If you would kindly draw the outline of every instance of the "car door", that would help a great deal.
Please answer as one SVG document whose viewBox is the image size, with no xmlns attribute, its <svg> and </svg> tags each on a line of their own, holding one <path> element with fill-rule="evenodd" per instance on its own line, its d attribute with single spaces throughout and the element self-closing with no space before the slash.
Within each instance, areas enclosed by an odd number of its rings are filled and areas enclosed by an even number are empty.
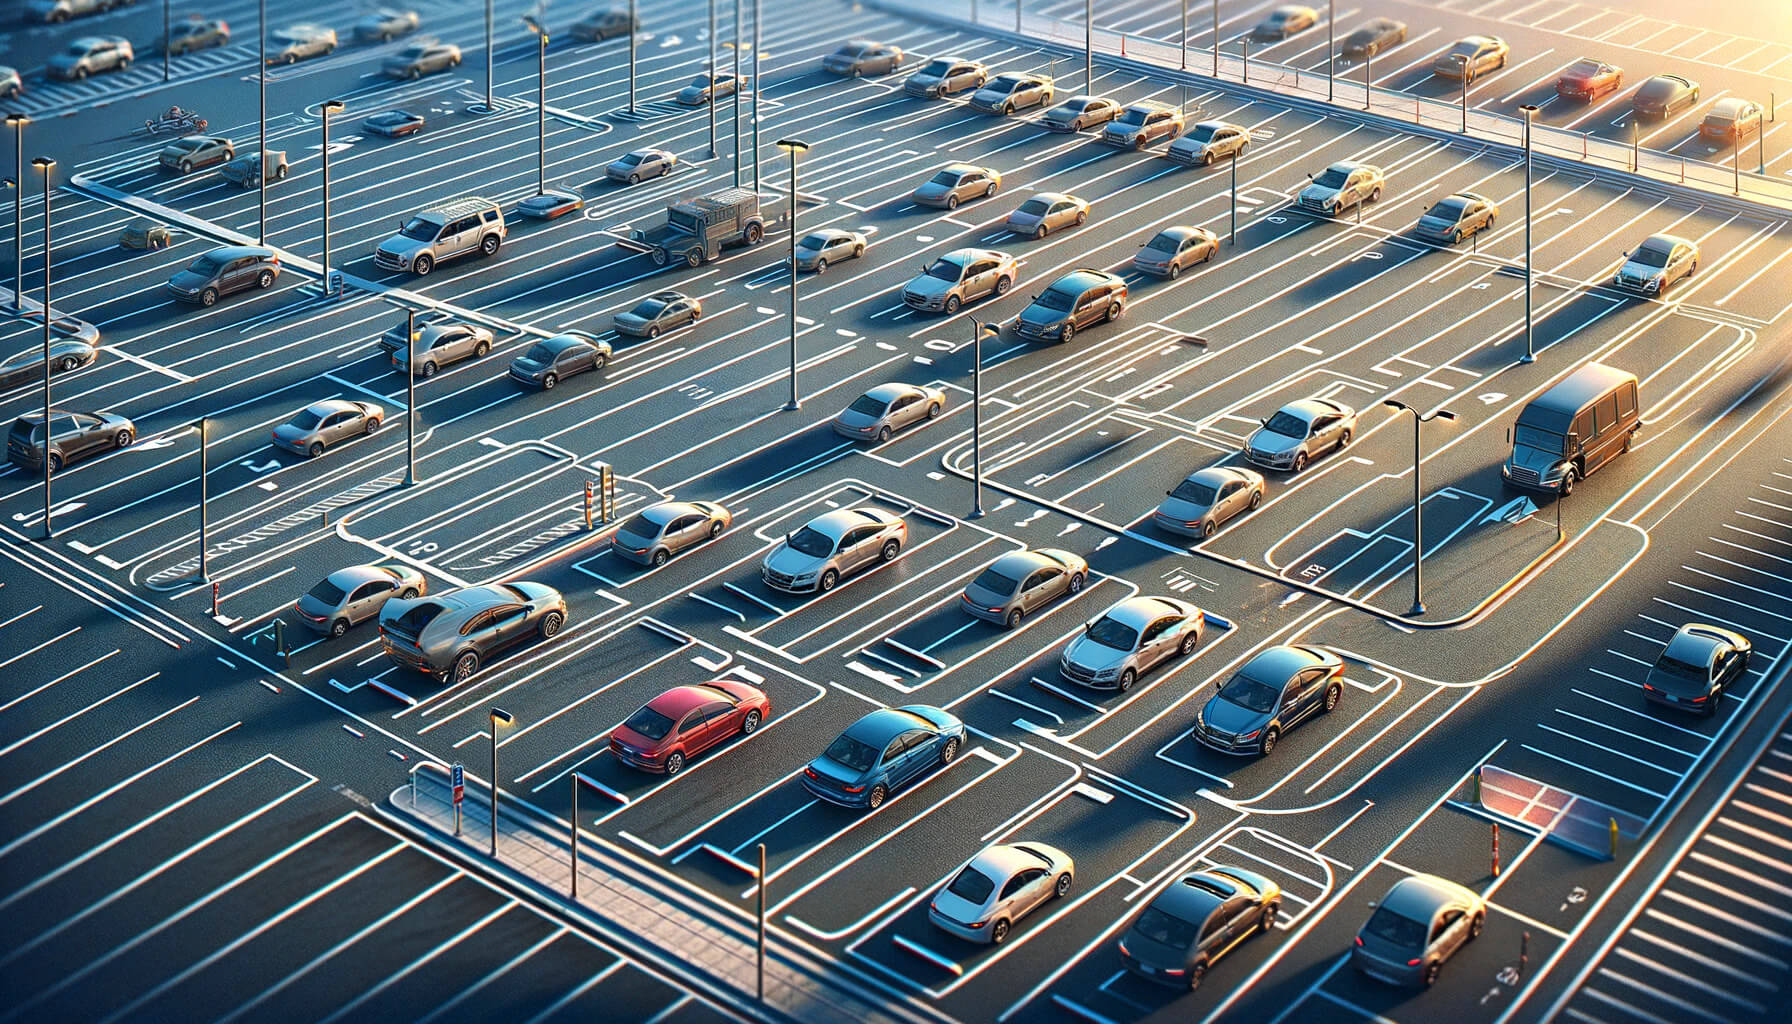
<svg viewBox="0 0 1792 1024">
<path fill-rule="evenodd" d="M 986 259 L 977 259 L 970 262 L 964 273 L 962 289 L 964 302 L 992 293 L 998 276 L 996 272 L 999 265 L 998 261 Z"/>
<path fill-rule="evenodd" d="M 875 561 L 878 554 L 880 527 L 873 525 L 856 528 L 852 533 L 852 555 L 853 567 L 855 571 Z"/>
<path fill-rule="evenodd" d="M 528 619 L 528 605 L 517 604 L 504 606 L 497 609 L 494 619 L 498 632 L 499 644 L 506 646 L 513 644 L 525 638 L 531 631 Z"/>
<path fill-rule="evenodd" d="M 1162 617 L 1150 623 L 1141 631 L 1138 651 L 1136 656 L 1138 672 L 1143 672 L 1156 664 L 1164 658 L 1168 631 L 1175 621 L 1173 617 Z"/>
<path fill-rule="evenodd" d="M 691 513 L 679 517 L 669 524 L 665 532 L 665 540 L 668 548 L 676 552 L 688 547 L 702 537 L 705 518 L 702 514 Z"/>
<path fill-rule="evenodd" d="M 345 608 L 346 616 L 351 624 L 357 624 L 376 616 L 386 600 L 396 586 L 392 581 L 373 580 L 362 584 L 350 595 Z"/>
<path fill-rule="evenodd" d="M 894 428 L 900 429 L 916 422 L 924 414 L 925 406 L 921 403 L 919 394 L 911 392 L 899 396 L 891 406 L 891 422 Z"/>
<path fill-rule="evenodd" d="M 975 86 L 975 70 L 970 64 L 958 64 L 951 69 L 948 79 L 948 91 L 954 92 Z"/>
<path fill-rule="evenodd" d="M 730 713 L 734 706 L 724 701 L 712 701 L 706 703 L 693 712 L 692 716 L 701 719 L 701 725 L 697 727 L 695 738 L 686 740 L 686 754 L 690 756 L 710 747 L 727 735 Z"/>
<path fill-rule="evenodd" d="M 1037 570 L 1027 578 L 1023 586 L 1022 599 L 1022 606 L 1025 611 L 1030 612 L 1047 604 L 1057 597 L 1066 588 L 1067 576 L 1061 569 L 1047 566 Z"/>
<path fill-rule="evenodd" d="M 681 299 L 671 303 L 666 312 L 666 316 L 671 326 L 681 326 L 694 319 L 695 305 L 690 299 Z"/>
<path fill-rule="evenodd" d="M 86 456 L 110 443 L 110 436 L 103 432 L 103 422 L 98 417 L 81 413 L 75 413 L 68 416 L 70 437 L 61 442 L 65 460 L 71 462 Z"/>
<path fill-rule="evenodd" d="M 703 705 L 689 711 L 680 719 L 676 731 L 676 741 L 684 747 L 687 758 L 693 755 L 702 748 L 704 738 L 707 732 L 707 705 Z"/>
<path fill-rule="evenodd" d="M 834 262 L 850 258 L 855 243 L 853 239 L 844 235 L 831 240 L 825 248 L 827 258 Z"/>
<path fill-rule="evenodd" d="M 1453 907 L 1445 910 L 1439 914 L 1432 931 L 1433 941 L 1440 959 L 1447 958 L 1455 952 L 1464 942 L 1468 930 L 1466 913 L 1463 909 Z"/>
</svg>

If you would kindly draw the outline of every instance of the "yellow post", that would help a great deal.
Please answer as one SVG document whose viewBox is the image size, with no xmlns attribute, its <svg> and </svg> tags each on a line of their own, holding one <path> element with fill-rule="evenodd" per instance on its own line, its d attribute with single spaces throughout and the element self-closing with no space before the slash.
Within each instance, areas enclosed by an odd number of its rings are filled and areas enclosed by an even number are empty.
<svg viewBox="0 0 1792 1024">
<path fill-rule="evenodd" d="M 1614 817 L 1609 819 L 1611 857 L 1615 860 L 1618 855 L 1619 837 L 1619 827 Z"/>
</svg>

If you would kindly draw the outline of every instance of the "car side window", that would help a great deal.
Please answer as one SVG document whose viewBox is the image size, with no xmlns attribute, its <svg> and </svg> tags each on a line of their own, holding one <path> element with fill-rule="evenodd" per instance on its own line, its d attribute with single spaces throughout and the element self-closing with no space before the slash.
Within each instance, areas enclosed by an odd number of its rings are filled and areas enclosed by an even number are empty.
<svg viewBox="0 0 1792 1024">
<path fill-rule="evenodd" d="M 914 729 L 903 734 L 904 749 L 907 750 L 920 748 L 925 746 L 932 740 L 933 734 L 926 730 L 920 729 Z"/>
<path fill-rule="evenodd" d="M 1315 418 L 1310 425 L 1310 435 L 1316 435 L 1323 432 L 1331 427 L 1337 420 L 1336 416 L 1326 415 Z"/>
<path fill-rule="evenodd" d="M 1209 917 L 1201 931 L 1201 940 L 1206 940 L 1216 935 L 1225 927 L 1227 919 L 1225 914 L 1216 912 Z"/>
<path fill-rule="evenodd" d="M 1440 915 L 1437 919 L 1430 934 L 1430 941 L 1435 942 L 1442 936 L 1447 929 L 1463 916 L 1460 910 L 1449 910 Z"/>
<path fill-rule="evenodd" d="M 1620 416 L 1628 416 L 1634 413 L 1635 409 L 1634 394 L 1633 390 L 1626 386 L 1619 389 L 1617 396 L 1617 406 Z"/>
<path fill-rule="evenodd" d="M 703 724 L 707 716 L 706 707 L 699 707 L 687 713 L 681 720 L 677 728 L 681 733 L 698 727 Z"/>
<path fill-rule="evenodd" d="M 461 628 L 460 634 L 464 636 L 486 628 L 492 623 L 493 614 L 490 610 L 477 613 L 468 619 Z"/>
<path fill-rule="evenodd" d="M 916 400 L 916 396 L 912 395 L 903 395 L 896 398 L 890 407 L 890 411 L 897 411 L 912 405 Z"/>
<path fill-rule="evenodd" d="M 1597 416 L 1597 428 L 1600 434 L 1607 432 L 1616 422 L 1616 395 L 1607 395 L 1599 401 L 1595 407 Z"/>
<path fill-rule="evenodd" d="M 1577 416 L 1574 422 L 1574 432 L 1578 434 L 1582 442 L 1591 441 L 1595 435 L 1594 414 L 1592 409 L 1588 409 Z"/>
<path fill-rule="evenodd" d="M 82 430 L 91 430 L 97 428 L 100 424 L 100 420 L 96 417 L 84 414 L 74 414 L 73 419 L 76 426 Z"/>
<path fill-rule="evenodd" d="M 353 592 L 350 601 L 361 601 L 374 596 L 382 591 L 391 589 L 391 584 L 377 581 L 371 581 L 360 586 Z"/>
<path fill-rule="evenodd" d="M 899 736 L 889 742 L 882 755 L 882 762 L 887 764 L 900 757 L 906 747 L 905 736 Z"/>
<path fill-rule="evenodd" d="M 524 617 L 527 611 L 527 607 L 520 605 L 513 605 L 496 609 L 492 614 L 494 624 L 510 624 Z"/>
<path fill-rule="evenodd" d="M 1037 571 L 1030 577 L 1027 583 L 1028 589 L 1036 588 L 1052 581 L 1060 575 L 1060 571 L 1049 567 Z"/>
<path fill-rule="evenodd" d="M 711 701 L 701 706 L 696 713 L 702 716 L 702 720 L 707 721 L 723 717 L 733 710 L 733 705 L 723 701 Z"/>
<path fill-rule="evenodd" d="M 69 415 L 57 415 L 52 418 L 52 437 L 59 438 L 69 437 L 77 432 L 76 421 Z"/>
</svg>

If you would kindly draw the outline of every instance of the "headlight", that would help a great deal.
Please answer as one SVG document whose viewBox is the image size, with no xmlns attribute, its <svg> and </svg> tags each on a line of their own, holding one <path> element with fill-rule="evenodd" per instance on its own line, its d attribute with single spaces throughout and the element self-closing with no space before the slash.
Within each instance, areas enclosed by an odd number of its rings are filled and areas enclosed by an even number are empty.
<svg viewBox="0 0 1792 1024">
<path fill-rule="evenodd" d="M 1095 672 L 1093 677 L 1097 679 L 1109 679 L 1117 677 L 1120 672 L 1120 667 L 1111 667 Z"/>
</svg>

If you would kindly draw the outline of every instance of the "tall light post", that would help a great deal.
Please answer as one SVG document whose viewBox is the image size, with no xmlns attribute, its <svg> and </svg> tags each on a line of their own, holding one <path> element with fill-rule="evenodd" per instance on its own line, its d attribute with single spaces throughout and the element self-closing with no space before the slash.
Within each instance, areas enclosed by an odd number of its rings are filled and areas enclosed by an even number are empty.
<svg viewBox="0 0 1792 1024">
<path fill-rule="evenodd" d="M 1364 50 L 1364 72 L 1365 102 L 1364 107 L 1366 111 L 1372 109 L 1372 62 L 1374 53 L 1373 46 Z"/>
<path fill-rule="evenodd" d="M 330 221 L 330 188 L 329 167 L 330 153 L 329 128 L 331 115 L 342 112 L 346 105 L 337 100 L 329 100 L 320 106 L 322 129 L 322 284 L 326 295 L 335 294 L 332 284 L 330 265 L 331 242 Z M 267 154 L 265 149 L 255 165 L 264 178 L 268 172 L 266 164 Z"/>
<path fill-rule="evenodd" d="M 759 71 L 762 15 L 762 0 L 754 0 L 752 52 L 752 79 L 754 83 L 751 110 L 752 126 L 753 172 L 754 192 L 760 189 L 760 92 Z"/>
<path fill-rule="evenodd" d="M 51 475 L 50 446 L 53 439 L 51 413 L 51 324 L 52 320 L 51 271 L 51 209 L 50 202 L 51 174 L 56 162 L 48 157 L 35 157 L 32 162 L 43 178 L 42 242 L 43 256 L 42 296 L 43 400 L 44 449 L 42 458 L 44 510 L 44 540 L 49 540 L 53 535 L 51 512 Z"/>
<path fill-rule="evenodd" d="M 490 724 L 491 756 L 490 798 L 491 802 L 491 856 L 496 860 L 498 848 L 498 793 L 499 789 L 498 768 L 498 746 L 497 729 L 501 726 L 510 726 L 514 721 L 514 717 L 504 710 L 494 706 L 489 709 L 488 718 Z"/>
<path fill-rule="evenodd" d="M 801 409 L 798 388 L 798 353 L 797 349 L 798 327 L 797 317 L 798 287 L 797 247 L 798 157 L 809 148 L 808 144 L 795 139 L 781 139 L 776 142 L 777 146 L 785 151 L 790 160 L 790 184 L 787 214 L 789 222 L 789 252 L 790 282 L 789 331 L 790 397 L 784 408 L 787 412 Z"/>
<path fill-rule="evenodd" d="M 1189 0 L 1181 0 L 1180 7 L 1179 52 L 1180 69 L 1186 71 L 1188 64 L 1188 26 Z M 1016 33 L 1020 31 L 1017 18 Z"/>
<path fill-rule="evenodd" d="M 1525 104 L 1520 109 L 1523 116 L 1525 167 L 1525 271 L 1524 280 L 1525 302 L 1525 331 L 1526 351 L 1522 361 L 1527 364 L 1535 362 L 1533 324 L 1532 177 L 1532 135 L 1534 118 L 1540 107 L 1533 104 Z"/>
<path fill-rule="evenodd" d="M 163 46 L 164 83 L 168 82 L 171 77 L 171 0 L 163 0 L 162 8 L 164 27 Z"/>
<path fill-rule="evenodd" d="M 522 20 L 538 38 L 538 188 L 537 195 L 545 194 L 545 81 L 546 69 L 545 64 L 549 35 L 547 29 L 532 16 L 524 16 Z"/>
<path fill-rule="evenodd" d="M 21 113 L 14 112 L 6 115 L 5 123 L 14 129 L 16 168 L 12 183 L 14 187 L 14 230 L 13 235 L 15 263 L 12 305 L 15 312 L 23 312 L 23 285 L 22 266 L 23 262 L 22 213 L 24 179 L 23 134 L 24 127 L 32 121 L 29 117 Z"/>
<path fill-rule="evenodd" d="M 266 92 L 268 60 L 267 55 L 267 13 L 266 0 L 258 0 L 258 34 L 259 38 L 258 85 L 259 118 L 258 139 L 258 153 L 265 155 L 267 151 L 267 107 Z M 259 244 L 266 244 L 267 207 L 266 179 L 265 172 L 257 184 L 258 194 L 258 218 L 257 239 Z"/>
<path fill-rule="evenodd" d="M 636 107 L 636 78 L 637 60 L 636 37 L 638 21 L 636 0 L 629 0 L 628 14 L 629 18 L 628 33 L 629 95 L 628 112 L 634 114 Z"/>
<path fill-rule="evenodd" d="M 1230 221 L 1228 245 L 1235 247 L 1238 203 L 1237 188 L 1237 167 L 1245 147 L 1241 147 L 1233 150 L 1230 159 Z"/>
<path fill-rule="evenodd" d="M 1466 135 L 1467 131 L 1468 89 L 1469 81 L 1469 59 L 1467 55 L 1459 54 L 1453 54 L 1454 59 L 1458 62 L 1461 79 L 1461 132 Z"/>
<path fill-rule="evenodd" d="M 1420 445 L 1420 425 L 1433 419 L 1453 421 L 1457 418 L 1454 413 L 1441 408 L 1423 416 L 1415 409 L 1397 400 L 1387 399 L 1382 404 L 1399 412 L 1403 411 L 1412 413 L 1414 425 L 1413 441 L 1414 445 L 1413 525 L 1415 565 L 1413 583 L 1413 603 L 1408 615 L 1414 617 L 1425 614 L 1426 610 L 1422 600 L 1422 494 L 1421 479 L 1422 461 Z"/>
<path fill-rule="evenodd" d="M 494 32 L 494 0 L 486 0 L 484 11 L 485 45 L 485 99 L 482 113 L 493 113 L 495 109 L 493 94 Z"/>
<path fill-rule="evenodd" d="M 199 486 L 200 492 L 199 505 L 200 519 L 199 542 L 200 551 L 199 578 L 201 582 L 209 582 L 208 550 L 209 546 L 208 481 L 208 457 L 209 435 L 208 420 L 202 416 L 196 425 L 199 462 Z"/>
<path fill-rule="evenodd" d="M 407 353 L 406 362 L 407 385 L 406 396 L 406 467 L 405 486 L 412 486 L 418 483 L 415 466 L 415 432 L 417 413 L 415 386 L 416 343 L 419 337 L 415 327 L 415 309 L 407 305 L 406 346 Z"/>
<path fill-rule="evenodd" d="M 1093 0 L 1085 0 L 1085 91 L 1093 92 L 1092 75 L 1092 10 Z"/>
<path fill-rule="evenodd" d="M 740 132 L 741 96 L 740 57 L 742 46 L 742 24 L 743 0 L 731 0 L 734 16 L 734 26 L 732 40 L 732 69 L 733 81 L 732 104 L 733 164 L 733 183 L 735 188 L 740 188 L 742 167 L 741 162 Z M 755 79 L 755 92 L 758 83 Z"/>
<path fill-rule="evenodd" d="M 1213 0 L 1212 7 L 1212 77 L 1217 79 L 1219 75 L 1220 35 L 1219 26 L 1219 0 Z"/>
<path fill-rule="evenodd" d="M 985 336 L 999 336 L 999 329 L 996 325 L 980 323 L 974 316 L 971 320 L 973 335 L 973 508 L 969 518 L 982 518 L 985 514 L 981 501 L 982 478 L 980 452 L 981 368 L 982 364 L 981 347 Z"/>
<path fill-rule="evenodd" d="M 709 53 L 707 69 L 708 74 L 709 100 L 709 139 L 708 158 L 713 159 L 717 156 L 716 148 L 715 77 L 717 66 L 717 27 L 716 0 L 708 0 L 708 31 Z"/>
<path fill-rule="evenodd" d="M 1332 103 L 1334 96 L 1335 64 L 1336 49 L 1335 32 L 1335 0 L 1328 0 L 1327 22 L 1328 27 L 1327 82 L 1327 101 Z"/>
</svg>

